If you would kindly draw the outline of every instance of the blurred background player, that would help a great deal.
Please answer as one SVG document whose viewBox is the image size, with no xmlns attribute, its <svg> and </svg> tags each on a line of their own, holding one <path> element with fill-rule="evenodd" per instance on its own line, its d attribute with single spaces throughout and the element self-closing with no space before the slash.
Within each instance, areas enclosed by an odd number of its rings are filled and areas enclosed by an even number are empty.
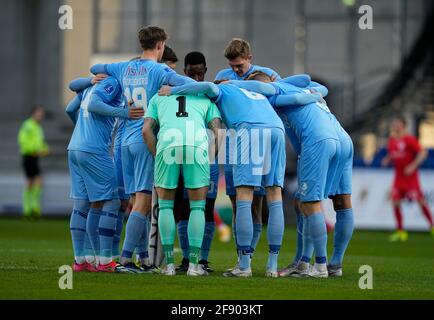
<svg viewBox="0 0 434 320">
<path fill-rule="evenodd" d="M 40 157 L 47 155 L 49 150 L 44 138 L 44 132 L 41 123 L 45 115 L 44 109 L 40 106 L 37 106 L 32 110 L 31 117 L 24 121 L 19 130 L 18 139 L 19 148 L 22 156 L 22 164 L 26 178 L 26 184 L 23 192 L 22 205 L 23 213 L 25 218 L 39 218 L 41 213 L 40 201 L 42 190 L 42 179 L 39 161 Z"/>
<path fill-rule="evenodd" d="M 229 67 L 218 72 L 215 78 L 216 81 L 231 80 L 243 80 L 255 71 L 262 71 L 271 77 L 273 81 L 280 79 L 279 74 L 272 69 L 251 64 L 253 57 L 250 44 L 246 40 L 238 38 L 233 38 L 227 45 L 224 51 L 224 56 L 228 61 Z M 253 237 L 251 247 L 253 251 L 255 250 L 262 230 L 262 205 L 265 192 L 264 188 L 255 188 L 252 209 L 254 227 Z M 226 193 L 231 200 L 233 212 L 233 224 L 232 228 L 234 233 L 234 239 L 237 240 L 235 223 L 236 211 L 236 193 L 233 181 L 231 160 L 229 145 L 229 141 L 230 137 L 227 137 L 226 162 L 224 166 L 226 189 Z"/>
<path fill-rule="evenodd" d="M 164 63 L 172 69 L 175 70 L 177 65 L 178 59 L 173 49 L 172 49 L 166 45 L 164 49 L 163 55 L 161 59 L 161 62 Z"/>
<path fill-rule="evenodd" d="M 166 260 L 166 266 L 162 273 L 171 276 L 176 274 L 173 253 L 176 229 L 173 208 L 180 175 L 182 173 L 185 187 L 188 191 L 190 213 L 188 218 L 187 233 L 189 245 L 189 267 L 186 275 L 193 276 L 201 276 L 209 274 L 199 263 L 199 257 L 204 237 L 206 197 L 210 183 L 210 168 L 208 154 L 208 138 L 206 128 L 212 129 L 216 138 L 221 127 L 220 113 L 215 104 L 205 97 L 189 96 L 178 96 L 164 97 L 156 96 L 151 99 L 145 118 L 143 133 L 144 139 L 155 158 L 155 184 L 159 199 L 159 218 L 158 224 Z M 159 126 L 158 143 L 153 131 Z M 172 134 L 175 129 L 177 135 Z"/>
<path fill-rule="evenodd" d="M 391 133 L 387 145 L 387 154 L 381 164 L 385 166 L 392 164 L 395 170 L 395 175 L 391 193 L 392 200 L 397 229 L 388 239 L 392 242 L 400 241 L 405 242 L 408 238 L 408 234 L 404 229 L 401 208 L 401 204 L 402 200 L 407 199 L 418 203 L 423 214 L 429 224 L 431 234 L 434 238 L 434 226 L 431 212 L 425 200 L 419 180 L 419 174 L 418 169 L 427 157 L 427 151 L 422 148 L 416 137 L 412 136 L 407 130 L 407 121 L 402 117 L 397 117 L 392 121 L 391 128 Z"/>
</svg>

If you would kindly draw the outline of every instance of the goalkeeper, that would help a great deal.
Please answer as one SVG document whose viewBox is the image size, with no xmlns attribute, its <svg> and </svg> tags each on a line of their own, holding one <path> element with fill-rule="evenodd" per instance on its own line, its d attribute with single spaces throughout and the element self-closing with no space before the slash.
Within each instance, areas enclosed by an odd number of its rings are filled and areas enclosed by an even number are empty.
<svg viewBox="0 0 434 320">
<path fill-rule="evenodd" d="M 159 200 L 159 212 L 158 225 L 166 261 L 166 266 L 161 273 L 171 276 L 175 274 L 173 251 L 176 227 L 173 211 L 176 190 L 181 170 L 183 175 L 185 187 L 188 191 L 190 202 L 190 216 L 188 226 L 189 252 L 189 266 L 187 276 L 203 276 L 209 274 L 199 264 L 199 255 L 204 234 L 205 222 L 205 201 L 210 181 L 210 171 L 208 151 L 217 152 L 217 147 L 211 149 L 206 128 L 212 129 L 214 140 L 210 142 L 212 146 L 217 146 L 219 130 L 221 126 L 221 116 L 217 106 L 207 98 L 199 96 L 161 96 L 155 95 L 150 101 L 145 117 L 143 129 L 143 137 L 150 151 L 155 157 L 155 185 Z M 158 127 L 158 143 L 154 131 Z"/>
</svg>

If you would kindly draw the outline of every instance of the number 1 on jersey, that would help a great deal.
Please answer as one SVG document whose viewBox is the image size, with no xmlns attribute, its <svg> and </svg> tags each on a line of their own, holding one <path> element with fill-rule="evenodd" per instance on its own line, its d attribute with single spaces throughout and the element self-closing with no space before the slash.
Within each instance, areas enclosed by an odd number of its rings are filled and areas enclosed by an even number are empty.
<svg viewBox="0 0 434 320">
<path fill-rule="evenodd" d="M 188 117 L 188 113 L 186 111 L 186 97 L 185 96 L 181 96 L 176 98 L 177 102 L 178 100 L 178 111 L 176 114 L 177 117 Z"/>
</svg>

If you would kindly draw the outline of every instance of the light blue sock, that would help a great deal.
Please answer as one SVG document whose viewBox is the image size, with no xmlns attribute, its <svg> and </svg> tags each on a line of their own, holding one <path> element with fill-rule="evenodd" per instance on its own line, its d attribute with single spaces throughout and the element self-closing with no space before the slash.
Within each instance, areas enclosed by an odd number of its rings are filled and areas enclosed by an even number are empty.
<svg viewBox="0 0 434 320">
<path fill-rule="evenodd" d="M 102 211 L 101 209 L 91 208 L 90 208 L 88 213 L 88 217 L 86 226 L 86 230 L 92 247 L 93 253 L 94 256 L 99 257 L 100 253 L 100 247 L 98 231 L 98 227 L 100 218 Z"/>
<path fill-rule="evenodd" d="M 251 212 L 252 201 L 236 201 L 237 208 L 236 221 L 236 230 L 238 250 L 251 251 L 251 245 L 253 237 L 253 222 Z"/>
<path fill-rule="evenodd" d="M 113 241 L 116 229 L 117 219 L 117 215 L 108 212 L 102 211 L 101 216 L 99 222 L 98 233 L 99 231 L 100 249 L 100 262 L 104 265 L 110 263 L 112 260 L 112 255 Z"/>
<path fill-rule="evenodd" d="M 213 221 L 211 222 L 205 222 L 205 226 L 204 237 L 202 243 L 202 245 L 200 255 L 200 260 L 204 260 L 208 261 L 209 254 L 212 241 L 214 236 L 215 228 L 215 222 Z"/>
<path fill-rule="evenodd" d="M 98 229 L 100 244 L 100 260 L 103 265 L 107 264 L 112 262 L 112 255 L 113 241 L 116 230 L 116 228 L 118 217 L 118 213 L 120 205 L 120 201 L 117 199 L 113 199 L 115 200 L 106 201 L 103 206 Z"/>
<path fill-rule="evenodd" d="M 257 245 L 259 241 L 262 229 L 262 224 L 254 223 L 253 226 L 253 236 L 251 246 L 252 250 L 252 254 L 256 249 Z"/>
<path fill-rule="evenodd" d="M 303 232 L 302 239 L 302 256 L 300 260 L 304 262 L 309 263 L 311 260 L 314 251 L 314 247 L 312 239 L 310 235 L 309 234 L 308 228 L 307 217 L 302 214 L 303 225 L 302 234 Z"/>
<path fill-rule="evenodd" d="M 119 210 L 116 223 L 116 227 L 115 234 L 113 239 L 113 243 L 112 254 L 114 259 L 115 259 L 119 258 L 120 254 L 120 249 L 119 247 L 123 229 L 123 223 L 125 214 L 123 211 Z"/>
<path fill-rule="evenodd" d="M 239 267 L 243 270 L 250 268 L 251 260 L 251 245 L 253 237 L 253 222 L 251 213 L 252 201 L 236 201 L 237 208 L 236 221 L 236 227 L 237 245 L 239 260 Z"/>
<path fill-rule="evenodd" d="M 74 207 L 71 215 L 70 222 L 70 230 L 72 239 L 75 262 L 80 264 L 85 262 L 85 247 L 86 229 L 86 225 L 89 207 L 89 203 L 85 200 L 74 200 Z"/>
<path fill-rule="evenodd" d="M 342 266 L 343 259 L 345 252 L 353 233 L 354 227 L 354 221 L 353 210 L 351 207 L 350 209 L 336 210 L 336 221 L 334 231 L 334 248 L 332 257 L 329 265 L 336 266 Z"/>
<path fill-rule="evenodd" d="M 94 263 L 95 261 L 95 254 L 88 234 L 87 231 L 85 236 L 84 243 L 84 252 L 86 259 L 86 261 L 90 263 Z"/>
<path fill-rule="evenodd" d="M 149 219 L 146 219 L 145 226 L 143 233 L 139 241 L 139 243 L 136 249 L 137 254 L 138 254 L 139 261 L 142 265 L 146 262 L 144 260 L 149 257 L 148 248 L 149 237 L 150 223 Z"/>
<path fill-rule="evenodd" d="M 324 215 L 320 212 L 308 216 L 306 220 L 308 228 L 308 232 L 312 239 L 314 247 L 316 257 L 315 259 L 316 263 L 327 263 L 327 232 Z"/>
<path fill-rule="evenodd" d="M 269 202 L 268 205 L 269 213 L 267 231 L 267 238 L 269 245 L 269 255 L 267 265 L 267 270 L 277 271 L 278 263 L 278 256 L 281 246 L 283 238 L 284 230 L 284 217 L 283 210 L 282 201 L 275 201 L 273 202 Z"/>
<path fill-rule="evenodd" d="M 125 238 L 122 251 L 121 259 L 121 263 L 124 264 L 131 262 L 134 249 L 135 249 L 138 244 L 140 239 L 142 236 L 148 219 L 140 213 L 135 211 L 130 214 L 126 226 L 126 231 Z"/>
<path fill-rule="evenodd" d="M 297 263 L 301 258 L 302 257 L 303 245 L 303 217 L 301 212 L 296 209 L 297 227 L 297 234 L 296 247 L 296 251 L 295 255 L 293 259 L 293 263 Z"/>
<path fill-rule="evenodd" d="M 178 238 L 180 247 L 181 247 L 183 258 L 188 259 L 189 259 L 189 249 L 188 228 L 188 220 L 180 220 L 177 227 L 178 233 Z"/>
</svg>

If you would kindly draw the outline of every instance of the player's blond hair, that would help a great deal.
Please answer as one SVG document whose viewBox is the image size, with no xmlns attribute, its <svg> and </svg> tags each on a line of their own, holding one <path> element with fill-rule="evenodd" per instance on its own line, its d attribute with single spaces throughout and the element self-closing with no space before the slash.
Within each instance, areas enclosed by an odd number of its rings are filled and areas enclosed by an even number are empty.
<svg viewBox="0 0 434 320">
<path fill-rule="evenodd" d="M 251 54 L 251 48 L 249 42 L 243 39 L 239 38 L 234 38 L 229 42 L 224 51 L 224 55 L 228 60 L 232 60 L 237 58 L 239 57 L 244 58 L 248 58 Z"/>
</svg>

